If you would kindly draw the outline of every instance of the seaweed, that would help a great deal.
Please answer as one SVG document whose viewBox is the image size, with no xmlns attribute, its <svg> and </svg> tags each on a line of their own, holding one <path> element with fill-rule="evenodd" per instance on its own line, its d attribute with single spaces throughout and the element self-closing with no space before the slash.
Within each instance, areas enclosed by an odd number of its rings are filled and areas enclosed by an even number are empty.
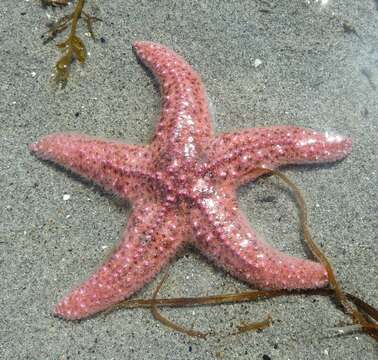
<svg viewBox="0 0 378 360">
<path fill-rule="evenodd" d="M 328 259 L 316 244 L 311 235 L 308 228 L 307 211 L 304 199 L 298 187 L 287 177 L 279 171 L 263 168 L 259 168 L 255 170 L 258 175 L 265 174 L 277 176 L 288 185 L 292 191 L 295 200 L 299 208 L 301 228 L 305 242 L 312 254 L 327 270 L 330 286 L 329 288 L 297 290 L 256 290 L 233 294 L 227 294 L 199 297 L 157 299 L 156 297 L 161 286 L 166 279 L 166 275 L 156 289 L 151 299 L 138 299 L 126 300 L 114 306 L 110 310 L 122 308 L 150 308 L 154 315 L 155 319 L 174 330 L 182 332 L 190 336 L 198 336 L 194 330 L 189 330 L 182 327 L 163 317 L 159 314 L 156 316 L 158 306 L 180 307 L 189 306 L 226 304 L 251 301 L 255 301 L 259 299 L 270 298 L 287 295 L 318 295 L 334 297 L 337 303 L 347 315 L 351 317 L 353 324 L 340 328 L 336 328 L 340 334 L 344 334 L 348 331 L 361 331 L 378 341 L 378 310 L 358 297 L 342 290 L 331 265 Z M 265 328 L 272 325 L 272 320 L 269 315 L 265 321 L 248 324 L 242 324 L 238 326 L 238 331 L 232 335 Z M 194 335 L 190 333 L 194 331 Z"/>
<path fill-rule="evenodd" d="M 88 15 L 83 9 L 85 4 L 85 0 L 78 0 L 75 5 L 74 10 L 69 14 L 63 16 L 51 24 L 48 24 L 49 29 L 45 35 L 43 43 L 45 44 L 55 39 L 57 35 L 63 32 L 70 27 L 70 31 L 68 37 L 63 41 L 55 45 L 61 50 L 62 54 L 61 57 L 56 61 L 53 77 L 56 83 L 63 87 L 65 87 L 69 77 L 70 66 L 75 61 L 83 65 L 87 58 L 87 51 L 84 42 L 77 34 L 77 27 L 79 19 L 83 19 L 91 38 L 96 41 L 93 29 L 93 23 L 96 21 L 102 21 L 99 17 Z M 47 6 L 60 7 L 68 5 L 69 1 L 67 0 L 41 0 L 43 6 Z"/>
<path fill-rule="evenodd" d="M 164 316 L 159 312 L 157 303 L 150 303 L 150 310 L 155 320 L 159 321 L 159 322 L 175 331 L 182 333 L 190 337 L 194 337 L 198 338 L 205 339 L 210 335 L 215 335 L 215 332 L 206 332 L 206 333 L 184 327 L 176 323 Z M 258 322 L 248 323 L 243 322 L 237 326 L 237 331 L 231 333 L 226 335 L 238 335 L 238 334 L 252 331 L 261 330 L 271 326 L 272 324 L 272 319 L 269 314 L 266 319 L 262 321 Z M 156 297 L 162 286 L 168 277 L 168 271 L 163 277 L 154 291 L 151 300 L 156 300 Z"/>
<path fill-rule="evenodd" d="M 47 8 L 45 7 L 51 6 L 56 7 L 60 7 L 67 6 L 69 2 L 69 0 L 41 0 L 42 7 Z"/>
<path fill-rule="evenodd" d="M 326 269 L 331 289 L 333 290 L 336 301 L 346 314 L 350 316 L 354 324 L 377 341 L 378 341 L 378 328 L 376 323 L 372 323 L 371 317 L 367 316 L 359 309 L 357 304 L 349 301 L 347 294 L 343 290 L 337 278 L 330 262 L 313 239 L 310 233 L 308 225 L 308 220 L 306 204 L 299 188 L 286 176 L 281 172 L 269 169 L 267 173 L 278 177 L 286 183 L 291 189 L 300 211 L 300 221 L 303 235 L 305 242 L 312 254 Z M 377 311 L 373 308 L 371 306 L 369 310 L 374 309 L 373 314 L 377 315 Z M 362 300 L 356 298 L 357 302 L 361 304 Z"/>
<path fill-rule="evenodd" d="M 186 328 L 173 322 L 161 314 L 158 309 L 157 304 L 151 304 L 150 309 L 152 314 L 155 319 L 164 325 L 174 330 L 185 334 L 191 337 L 204 338 L 206 338 L 209 334 L 194 330 Z M 163 284 L 166 280 L 168 276 L 168 273 L 166 273 L 156 288 L 153 294 L 152 299 L 153 300 L 155 300 L 157 295 L 161 288 Z"/>
<path fill-rule="evenodd" d="M 262 330 L 271 326 L 272 326 L 272 318 L 270 314 L 268 314 L 268 316 L 263 321 L 257 322 L 247 323 L 243 322 L 239 325 L 237 327 L 238 329 L 239 330 L 231 335 L 236 335 L 242 333 L 253 331 Z"/>
</svg>

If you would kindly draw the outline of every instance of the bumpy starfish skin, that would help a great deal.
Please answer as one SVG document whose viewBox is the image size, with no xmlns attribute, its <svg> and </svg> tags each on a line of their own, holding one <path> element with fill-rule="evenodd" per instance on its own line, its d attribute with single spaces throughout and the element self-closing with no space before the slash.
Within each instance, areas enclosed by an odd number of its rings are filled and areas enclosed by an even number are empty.
<svg viewBox="0 0 378 360">
<path fill-rule="evenodd" d="M 281 289 L 310 288 L 321 287 L 327 284 L 327 275 L 323 266 L 313 261 L 295 258 L 277 251 L 261 240 L 248 224 L 237 205 L 235 191 L 238 186 L 259 176 L 264 172 L 254 170 L 259 167 L 275 168 L 281 165 L 300 163 L 315 163 L 333 161 L 343 158 L 351 151 L 351 140 L 345 137 L 323 134 L 307 129 L 289 126 L 250 129 L 234 133 L 228 133 L 217 136 L 213 134 L 204 88 L 197 73 L 178 55 L 161 45 L 147 42 L 138 42 L 133 45 L 137 55 L 159 80 L 163 102 L 161 115 L 154 138 L 149 145 L 139 146 L 93 138 L 77 134 L 58 134 L 50 135 L 31 145 L 30 150 L 41 158 L 55 162 L 101 185 L 105 188 L 132 202 L 133 210 L 119 246 L 110 258 L 87 280 L 64 297 L 54 310 L 55 314 L 67 319 L 83 318 L 102 310 L 130 296 L 156 275 L 182 245 L 190 241 L 212 260 L 240 279 L 260 288 Z"/>
</svg>

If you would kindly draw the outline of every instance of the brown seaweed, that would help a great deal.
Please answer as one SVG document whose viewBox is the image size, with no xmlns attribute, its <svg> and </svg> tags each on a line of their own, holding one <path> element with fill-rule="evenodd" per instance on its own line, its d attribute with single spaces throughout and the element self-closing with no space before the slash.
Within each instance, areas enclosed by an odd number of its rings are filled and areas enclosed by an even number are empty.
<svg viewBox="0 0 378 360">
<path fill-rule="evenodd" d="M 378 334 L 376 326 L 377 324 L 372 325 L 371 319 L 358 309 L 358 307 L 352 305 L 342 288 L 328 259 L 315 242 L 312 237 L 309 230 L 308 223 L 307 208 L 303 197 L 299 189 L 289 178 L 279 171 L 269 170 L 269 173 L 278 177 L 286 183 L 291 189 L 300 211 L 300 219 L 302 231 L 305 242 L 312 254 L 326 269 L 328 276 L 330 286 L 334 291 L 334 295 L 338 304 L 346 314 L 350 316 L 354 324 L 360 326 L 361 330 L 377 340 L 378 340 Z"/>
<path fill-rule="evenodd" d="M 191 337 L 206 338 L 207 334 L 209 333 L 205 333 L 186 328 L 173 322 L 167 318 L 165 317 L 159 312 L 157 304 L 152 304 L 150 307 L 151 312 L 154 318 L 161 323 L 166 326 L 174 330 L 185 334 Z M 156 288 L 153 294 L 152 299 L 155 300 L 157 295 L 161 288 L 163 284 L 166 280 L 168 276 L 168 273 L 166 273 Z"/>
<path fill-rule="evenodd" d="M 47 8 L 45 7 L 51 6 L 56 7 L 60 7 L 67 6 L 69 2 L 69 0 L 41 0 L 42 7 Z"/>
<path fill-rule="evenodd" d="M 78 0 L 75 5 L 74 10 L 69 14 L 63 16 L 55 22 L 48 25 L 49 29 L 44 38 L 44 44 L 45 44 L 56 38 L 57 35 L 63 32 L 70 27 L 70 31 L 68 37 L 63 41 L 55 45 L 61 50 L 62 54 L 61 57 L 56 61 L 53 77 L 57 84 L 64 87 L 68 81 L 70 68 L 71 64 L 75 61 L 83 65 L 87 58 L 87 51 L 84 42 L 77 34 L 77 27 L 79 19 L 83 19 L 86 25 L 88 31 L 92 39 L 95 40 L 95 37 L 93 29 L 93 23 L 96 21 L 102 21 L 98 17 L 92 16 L 86 13 L 83 9 L 86 0 Z M 61 0 L 59 1 L 45 1 L 41 3 L 44 5 L 56 6 L 60 5 L 62 6 L 68 4 L 68 2 Z"/>
<path fill-rule="evenodd" d="M 259 322 L 247 323 L 242 322 L 241 324 L 237 326 L 238 330 L 237 332 L 232 335 L 236 335 L 242 333 L 260 330 L 267 328 L 271 326 L 272 326 L 272 319 L 270 315 L 269 314 L 265 320 Z"/>
<path fill-rule="evenodd" d="M 158 309 L 158 304 L 154 303 L 150 305 L 150 310 L 154 318 L 161 323 L 175 331 L 179 332 L 191 337 L 203 338 L 204 339 L 210 335 L 215 335 L 215 333 L 206 332 L 206 333 L 184 327 L 174 322 L 161 314 Z M 226 335 L 236 335 L 247 332 L 261 330 L 271 326 L 272 324 L 272 319 L 270 315 L 268 315 L 267 318 L 262 321 L 258 322 L 247 323 L 243 322 L 237 326 L 238 330 Z M 168 277 L 168 272 L 167 272 L 157 286 L 153 293 L 151 300 L 156 300 L 156 297 L 162 286 Z"/>
</svg>

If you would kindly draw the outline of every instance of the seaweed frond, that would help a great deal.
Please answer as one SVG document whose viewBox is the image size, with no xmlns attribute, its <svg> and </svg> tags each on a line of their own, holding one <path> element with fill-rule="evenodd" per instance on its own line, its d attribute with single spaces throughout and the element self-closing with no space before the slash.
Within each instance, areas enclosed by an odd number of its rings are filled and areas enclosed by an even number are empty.
<svg viewBox="0 0 378 360">
<path fill-rule="evenodd" d="M 86 25 L 88 31 L 92 39 L 95 40 L 95 37 L 93 29 L 93 23 L 96 21 L 102 21 L 99 17 L 88 15 L 83 9 L 86 0 L 78 0 L 75 5 L 73 12 L 63 16 L 52 24 L 48 24 L 49 29 L 46 33 L 43 43 L 45 44 L 56 38 L 57 35 L 63 32 L 70 27 L 70 33 L 66 39 L 56 45 L 60 49 L 62 53 L 61 57 L 56 61 L 53 77 L 56 83 L 63 87 L 65 86 L 68 80 L 70 67 L 73 62 L 76 61 L 82 65 L 87 59 L 87 51 L 84 42 L 77 34 L 77 27 L 79 19 L 83 19 Z M 41 0 L 43 6 L 64 6 L 68 4 L 69 0 Z"/>
<path fill-rule="evenodd" d="M 47 8 L 45 7 L 51 6 L 56 7 L 60 7 L 67 6 L 69 2 L 69 0 L 41 0 L 42 7 Z"/>
</svg>

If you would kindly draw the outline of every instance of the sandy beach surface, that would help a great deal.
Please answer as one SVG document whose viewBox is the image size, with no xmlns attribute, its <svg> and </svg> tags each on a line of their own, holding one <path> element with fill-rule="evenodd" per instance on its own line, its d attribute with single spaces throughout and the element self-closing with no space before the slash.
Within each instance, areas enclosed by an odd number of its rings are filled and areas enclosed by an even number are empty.
<svg viewBox="0 0 378 360">
<path fill-rule="evenodd" d="M 44 45 L 41 37 L 51 16 L 58 18 L 64 11 L 43 10 L 38 1 L 3 0 L 0 6 L 0 258 L 0 358 L 65 360 L 88 359 L 168 359 L 273 359 L 377 359 L 377 348 L 373 340 L 360 332 L 337 337 L 334 327 L 349 324 L 349 320 L 329 298 L 317 296 L 291 296 L 250 303 L 209 307 L 162 309 L 162 313 L 183 326 L 216 333 L 205 340 L 190 338 L 165 327 L 153 319 L 150 311 L 141 309 L 123 310 L 77 322 L 65 321 L 51 316 L 52 307 L 66 292 L 96 269 L 116 243 L 127 221 L 131 207 L 93 185 L 39 160 L 28 153 L 28 145 L 48 133 L 74 131 L 107 138 L 119 138 L 129 143 L 147 143 L 152 136 L 159 109 L 159 88 L 136 60 L 130 45 L 137 40 L 149 40 L 164 44 L 183 56 L 202 76 L 214 114 L 213 124 L 216 132 L 259 126 L 289 124 L 349 135 L 354 141 L 353 153 L 345 161 L 323 166 L 291 167 L 283 171 L 304 191 L 308 206 L 312 233 L 333 264 L 344 288 L 377 307 L 378 289 L 377 209 L 378 53 L 378 5 L 376 1 L 333 0 L 237 1 L 97 1 L 102 22 L 93 25 L 98 41 L 91 41 L 81 23 L 79 30 L 90 53 L 86 66 L 74 65 L 66 89 L 55 90 L 49 78 L 59 53 L 53 42 Z M 299 235 L 296 208 L 288 193 L 273 180 L 267 179 L 257 184 L 249 184 L 239 190 L 240 205 L 251 223 L 272 245 L 291 254 L 304 257 L 308 255 Z M 248 287 L 217 268 L 195 251 L 187 248 L 169 267 L 170 276 L 161 292 L 164 297 L 197 296 L 243 291 Z M 270 313 L 274 326 L 262 331 L 229 336 L 240 322 L 262 321 Z M 150 297 L 162 274 L 133 297 Z M 87 13 L 93 11 L 88 0 Z"/>
</svg>

